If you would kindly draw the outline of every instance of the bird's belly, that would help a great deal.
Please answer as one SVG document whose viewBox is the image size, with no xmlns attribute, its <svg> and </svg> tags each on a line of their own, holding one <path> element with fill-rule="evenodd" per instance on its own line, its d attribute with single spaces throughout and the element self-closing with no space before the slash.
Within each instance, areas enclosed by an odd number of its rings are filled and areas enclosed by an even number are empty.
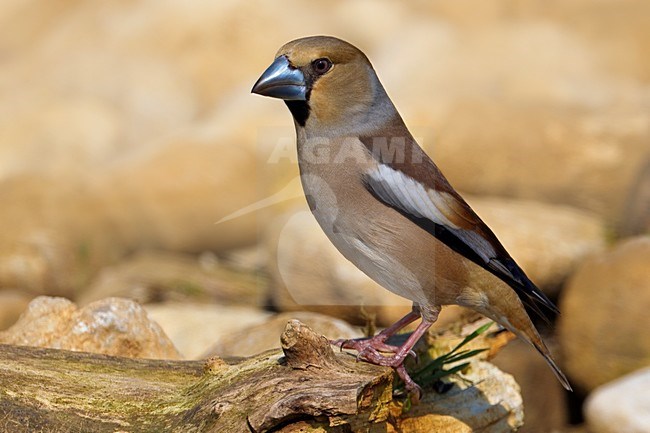
<svg viewBox="0 0 650 433">
<path fill-rule="evenodd" d="M 342 254 L 368 276 L 383 287 L 398 295 L 420 304 L 428 303 L 421 283 L 409 267 L 401 263 L 395 258 L 376 248 L 362 238 L 327 234 L 333 243 Z"/>
<path fill-rule="evenodd" d="M 363 272 L 380 285 L 398 295 L 424 306 L 455 303 L 456 294 L 460 286 L 453 276 L 446 275 L 448 268 L 437 266 L 437 248 L 432 247 L 436 241 L 432 236 L 413 224 L 393 209 L 381 205 L 377 208 L 369 206 L 366 212 L 351 213 L 351 209 L 365 208 L 338 204 L 335 197 L 345 197 L 345 194 L 323 193 L 322 189 L 314 190 L 314 185 L 302 180 L 312 213 L 329 239 L 342 254 Z M 357 195 L 346 195 L 355 199 L 357 205 L 366 198 L 361 190 Z"/>
<path fill-rule="evenodd" d="M 417 260 L 411 260 L 403 253 L 408 247 L 399 232 L 383 226 L 379 220 L 374 219 L 371 211 L 368 215 L 353 217 L 339 214 L 332 210 L 325 210 L 321 207 L 313 210 L 314 216 L 329 239 L 340 252 L 359 269 L 383 287 L 398 295 L 424 306 L 436 304 L 435 297 L 436 287 L 427 279 L 418 278 L 418 271 L 429 264 L 430 268 L 427 272 L 427 276 L 433 278 L 434 262 L 434 257 L 422 257 Z"/>
</svg>

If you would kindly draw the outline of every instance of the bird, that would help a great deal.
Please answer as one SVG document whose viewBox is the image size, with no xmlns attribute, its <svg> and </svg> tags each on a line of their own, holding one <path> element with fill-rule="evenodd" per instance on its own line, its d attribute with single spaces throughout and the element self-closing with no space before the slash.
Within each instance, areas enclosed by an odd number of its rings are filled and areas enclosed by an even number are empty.
<svg viewBox="0 0 650 433">
<path fill-rule="evenodd" d="M 392 367 L 404 383 L 407 390 L 418 396 L 423 392 L 403 366 L 414 346 L 436 320 L 443 305 L 458 305 L 474 310 L 496 322 L 534 347 L 544 358 L 564 388 L 571 391 L 569 381 L 558 366 L 529 316 L 529 311 L 543 318 L 559 313 L 557 307 L 527 276 L 491 230 L 453 187 L 433 161 L 417 143 L 384 88 L 367 56 L 352 44 L 333 36 L 309 36 L 290 41 L 278 50 L 273 61 L 254 84 L 252 93 L 283 100 L 292 115 L 295 127 L 300 178 L 308 206 L 327 237 L 348 260 L 384 288 L 413 302 L 412 311 L 371 338 L 335 341 L 339 347 L 358 351 L 358 358 L 374 364 Z M 401 346 L 387 344 L 390 337 L 417 320 L 422 320 Z"/>
</svg>

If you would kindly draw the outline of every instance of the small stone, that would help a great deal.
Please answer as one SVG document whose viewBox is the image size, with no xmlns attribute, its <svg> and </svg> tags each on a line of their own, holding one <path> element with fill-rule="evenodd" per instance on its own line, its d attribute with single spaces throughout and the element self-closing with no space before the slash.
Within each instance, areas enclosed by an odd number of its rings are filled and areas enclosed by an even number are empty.
<svg viewBox="0 0 650 433">
<path fill-rule="evenodd" d="M 445 394 L 426 392 L 419 405 L 413 406 L 396 421 L 396 430 L 402 432 L 451 432 L 468 433 L 473 432 L 498 433 L 515 431 L 524 424 L 524 408 L 519 386 L 511 375 L 503 372 L 493 365 L 484 361 L 473 361 L 467 370 L 449 378 L 455 386 Z"/>
<path fill-rule="evenodd" d="M 646 433 L 650 431 L 650 368 L 645 368 L 629 374 L 595 389 L 590 395 L 585 404 L 585 416 L 590 433 Z"/>
<path fill-rule="evenodd" d="M 16 324 L 9 329 L 0 333 L 0 343 L 80 351 L 135 358 L 164 359 L 179 359 L 180 355 L 171 342 L 159 326 L 148 318 L 144 309 L 138 304 L 132 301 L 118 298 L 110 298 L 94 302 L 79 310 L 76 305 L 64 298 L 38 297 L 31 302 Z"/>
</svg>

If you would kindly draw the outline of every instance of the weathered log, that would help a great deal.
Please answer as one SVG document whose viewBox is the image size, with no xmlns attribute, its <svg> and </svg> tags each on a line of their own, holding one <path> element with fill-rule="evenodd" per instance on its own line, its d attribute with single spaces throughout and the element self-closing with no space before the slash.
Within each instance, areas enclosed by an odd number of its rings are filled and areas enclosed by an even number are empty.
<svg viewBox="0 0 650 433">
<path fill-rule="evenodd" d="M 451 389 L 442 395 L 428 389 L 420 404 L 409 408 L 403 397 L 393 398 L 393 370 L 356 361 L 353 355 L 332 350 L 327 339 L 295 320 L 289 322 L 281 338 L 282 351 L 272 351 L 242 360 L 172 361 L 130 359 L 78 352 L 7 345 L 0 345 L 0 431 L 13 433 L 32 432 L 158 432 L 297 432 L 301 431 L 342 432 L 376 432 L 463 431 L 503 432 L 514 429 L 522 424 L 521 398 L 514 380 L 488 363 L 476 359 L 463 375 L 449 377 Z M 503 334 L 486 333 L 472 343 L 495 350 L 507 341 Z M 442 344 L 456 344 L 470 325 L 440 335 L 436 341 Z"/>
</svg>

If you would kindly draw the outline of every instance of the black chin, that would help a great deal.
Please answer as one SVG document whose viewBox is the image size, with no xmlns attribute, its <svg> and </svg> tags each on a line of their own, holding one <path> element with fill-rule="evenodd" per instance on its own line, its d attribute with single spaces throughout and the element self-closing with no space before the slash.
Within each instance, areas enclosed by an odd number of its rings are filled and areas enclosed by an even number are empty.
<svg viewBox="0 0 650 433">
<path fill-rule="evenodd" d="M 298 100 L 284 100 L 285 103 L 289 109 L 293 116 L 295 120 L 300 126 L 304 127 L 308 118 L 310 113 L 310 109 L 308 101 Z"/>
</svg>

